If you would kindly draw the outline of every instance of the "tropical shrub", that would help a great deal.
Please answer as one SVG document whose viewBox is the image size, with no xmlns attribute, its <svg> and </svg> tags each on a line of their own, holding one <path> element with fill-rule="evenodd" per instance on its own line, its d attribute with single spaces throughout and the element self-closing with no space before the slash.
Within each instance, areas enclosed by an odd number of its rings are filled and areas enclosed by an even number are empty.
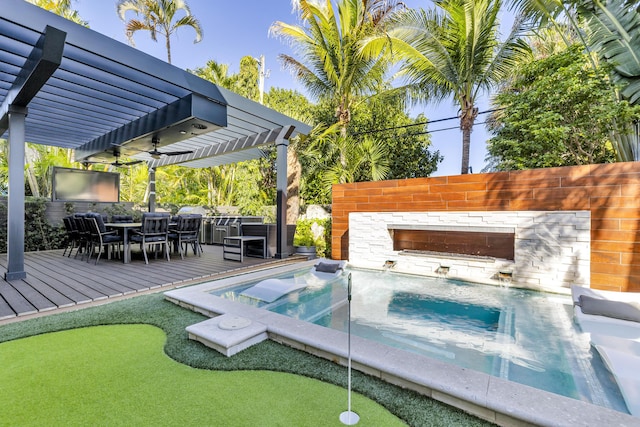
<svg viewBox="0 0 640 427">
<path fill-rule="evenodd" d="M 310 219 L 299 219 L 296 224 L 296 232 L 294 236 L 294 246 L 315 246 L 317 255 L 320 257 L 331 257 L 331 218 L 324 219 L 312 218 Z"/>
</svg>

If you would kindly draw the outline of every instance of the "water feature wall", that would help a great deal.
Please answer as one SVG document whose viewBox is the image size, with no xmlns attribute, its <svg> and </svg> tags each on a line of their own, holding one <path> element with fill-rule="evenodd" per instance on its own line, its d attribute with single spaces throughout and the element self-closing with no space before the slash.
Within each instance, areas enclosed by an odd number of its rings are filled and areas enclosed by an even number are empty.
<svg viewBox="0 0 640 427">
<path fill-rule="evenodd" d="M 510 227 L 463 226 L 453 227 L 449 225 L 409 224 L 389 224 L 388 228 L 392 237 L 394 251 L 415 252 L 460 255 L 472 255 L 478 257 L 491 257 L 509 260 L 514 260 L 514 248 L 515 230 Z"/>
<path fill-rule="evenodd" d="M 586 280 L 594 288 L 617 291 L 640 291 L 640 162 L 620 163 L 493 173 L 341 184 L 333 186 L 332 219 L 332 256 L 337 259 L 351 260 L 351 250 L 357 250 L 360 246 L 351 244 L 352 231 L 349 218 L 351 213 L 427 213 L 446 212 L 455 215 L 447 218 L 448 226 L 455 226 L 455 216 L 484 212 L 498 212 L 516 214 L 527 212 L 550 212 L 562 214 L 568 211 L 590 213 L 589 275 L 580 273 L 581 280 Z M 385 238 L 389 239 L 389 230 L 385 229 Z"/>
<path fill-rule="evenodd" d="M 590 273 L 590 211 L 541 212 L 537 211 L 503 212 L 352 212 L 349 216 L 349 260 L 352 265 L 370 268 L 381 268 L 387 260 L 397 261 L 393 270 L 437 275 L 444 266 L 447 270 L 447 276 L 463 278 L 482 282 L 501 281 L 500 272 L 510 274 L 512 282 L 520 286 L 537 289 L 556 291 L 569 288 L 571 284 L 588 284 Z M 440 232 L 452 231 L 451 245 L 455 245 L 455 240 L 459 232 L 513 235 L 513 259 L 467 253 L 449 253 L 439 250 L 398 250 L 394 246 L 394 234 L 399 230 L 422 230 L 436 230 Z M 466 244 L 461 247 L 472 247 Z"/>
</svg>

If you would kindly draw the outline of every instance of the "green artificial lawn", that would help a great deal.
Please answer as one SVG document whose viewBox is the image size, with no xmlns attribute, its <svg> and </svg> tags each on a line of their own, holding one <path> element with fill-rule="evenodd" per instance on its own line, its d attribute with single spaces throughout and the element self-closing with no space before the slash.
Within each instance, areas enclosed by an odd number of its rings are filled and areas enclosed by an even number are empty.
<svg viewBox="0 0 640 427">
<path fill-rule="evenodd" d="M 162 330 L 149 325 L 125 325 L 84 328 L 38 336 L 0 344 L 0 363 L 2 418 L 14 425 L 125 425 L 130 426 L 153 425 L 213 425 L 226 426 L 291 425 L 296 426 L 341 425 L 338 417 L 345 407 L 346 392 L 342 388 L 298 375 L 266 371 L 244 371 L 224 372 L 195 369 L 172 360 L 162 351 L 166 336 Z M 359 425 L 399 426 L 404 424 L 381 406 L 363 396 L 354 394 L 351 406 L 362 415 Z"/>
<path fill-rule="evenodd" d="M 73 425 L 191 425 L 264 426 L 339 425 L 338 416 L 347 406 L 347 370 L 334 363 L 268 340 L 243 351 L 229 358 L 188 338 L 184 328 L 207 318 L 163 300 L 163 294 L 153 294 L 112 302 L 99 306 L 27 320 L 0 326 L 0 425 Z M 487 426 L 492 424 L 412 391 L 403 389 L 354 370 L 352 377 L 353 399 L 352 407 L 363 419 L 358 425 L 393 425 L 398 421 L 360 394 L 376 402 L 411 426 Z M 137 326 L 80 329 L 93 326 L 133 324 Z M 164 354 L 159 350 L 164 342 Z"/>
</svg>

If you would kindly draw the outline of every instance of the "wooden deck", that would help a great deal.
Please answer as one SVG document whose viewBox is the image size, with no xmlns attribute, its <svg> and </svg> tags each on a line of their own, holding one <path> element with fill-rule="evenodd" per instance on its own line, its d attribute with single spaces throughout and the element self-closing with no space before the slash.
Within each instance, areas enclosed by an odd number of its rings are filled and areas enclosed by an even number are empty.
<svg viewBox="0 0 640 427">
<path fill-rule="evenodd" d="M 62 250 L 25 253 L 25 270 L 28 278 L 8 282 L 0 279 L 0 323 L 63 309 L 155 290 L 159 290 L 226 275 L 239 273 L 248 270 L 273 266 L 283 263 L 299 261 L 300 257 L 291 257 L 285 260 L 244 257 L 243 262 L 223 260 L 221 246 L 203 245 L 203 254 L 200 258 L 191 252 L 182 260 L 178 254 L 172 254 L 171 261 L 150 258 L 148 265 L 144 263 L 141 253 L 134 252 L 132 262 L 124 265 L 120 260 L 101 259 L 98 264 L 77 258 L 62 256 Z M 4 277 L 7 265 L 7 254 L 0 254 L 0 277 Z"/>
</svg>

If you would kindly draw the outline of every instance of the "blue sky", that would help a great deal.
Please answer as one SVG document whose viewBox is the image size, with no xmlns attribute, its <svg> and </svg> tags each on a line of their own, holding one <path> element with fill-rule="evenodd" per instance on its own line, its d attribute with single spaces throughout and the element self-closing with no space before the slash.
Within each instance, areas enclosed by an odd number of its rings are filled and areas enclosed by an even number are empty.
<svg viewBox="0 0 640 427">
<path fill-rule="evenodd" d="M 264 55 L 270 75 L 265 82 L 265 92 L 271 87 L 295 89 L 305 94 L 304 88 L 279 64 L 278 57 L 280 53 L 295 54 L 284 42 L 268 35 L 268 29 L 275 20 L 294 24 L 297 18 L 292 12 L 290 0 L 186 0 L 193 14 L 200 22 L 203 32 L 203 41 L 194 45 L 195 32 L 189 27 L 181 28 L 172 39 L 172 63 L 178 67 L 192 69 L 203 66 L 210 58 L 229 65 L 232 72 L 236 72 L 241 58 L 247 55 L 257 57 Z M 92 29 L 127 44 L 123 23 L 116 14 L 116 0 L 74 0 L 73 6 Z M 439 150 L 445 157 L 434 176 L 455 175 L 460 174 L 461 144 L 461 132 L 457 129 L 431 133 L 432 148 Z M 483 125 L 476 125 L 472 137 L 470 163 L 474 172 L 479 172 L 484 165 L 486 132 Z M 416 106 L 412 110 L 413 117 L 422 111 L 430 120 L 434 120 L 456 116 L 457 109 L 450 100 L 437 105 Z M 140 31 L 134 37 L 136 48 L 148 54 L 166 60 L 165 42 L 159 39 L 157 43 L 151 41 L 148 32 Z M 429 131 L 458 126 L 457 119 L 430 125 Z M 432 3 L 427 0 L 404 0 L 408 6 L 430 8 Z M 487 99 L 482 99 L 478 106 L 482 112 L 490 107 Z M 479 115 L 477 122 L 484 122 L 486 115 Z"/>
</svg>

